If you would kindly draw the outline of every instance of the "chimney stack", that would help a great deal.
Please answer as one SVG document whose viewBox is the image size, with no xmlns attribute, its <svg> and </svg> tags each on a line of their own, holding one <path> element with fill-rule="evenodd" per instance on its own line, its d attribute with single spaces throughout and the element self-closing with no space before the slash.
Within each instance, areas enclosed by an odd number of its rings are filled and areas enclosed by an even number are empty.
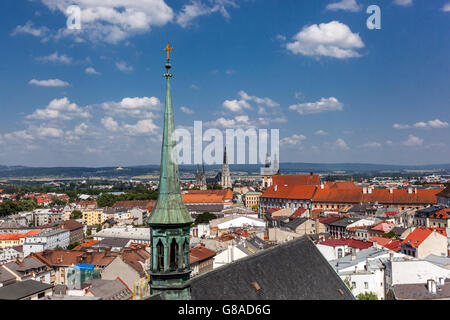
<svg viewBox="0 0 450 320">
<path fill-rule="evenodd" d="M 367 194 L 367 187 L 363 187 L 363 194 Z"/>
<path fill-rule="evenodd" d="M 393 188 L 390 188 L 389 191 L 390 194 L 393 194 Z"/>
<path fill-rule="evenodd" d="M 412 189 L 410 186 L 408 189 L 408 194 L 412 194 Z"/>
<path fill-rule="evenodd" d="M 436 284 L 434 280 L 433 279 L 429 279 L 428 281 L 427 279 L 427 288 L 429 292 L 429 293 L 436 294 L 437 290 L 436 289 Z"/>
<path fill-rule="evenodd" d="M 324 189 L 324 184 L 322 183 L 321 182 L 320 189 Z"/>
<path fill-rule="evenodd" d="M 371 194 L 372 194 L 372 187 L 369 187 L 368 189 L 368 193 Z"/>
<path fill-rule="evenodd" d="M 274 186 L 274 190 L 276 193 L 277 189 L 277 185 Z"/>
</svg>

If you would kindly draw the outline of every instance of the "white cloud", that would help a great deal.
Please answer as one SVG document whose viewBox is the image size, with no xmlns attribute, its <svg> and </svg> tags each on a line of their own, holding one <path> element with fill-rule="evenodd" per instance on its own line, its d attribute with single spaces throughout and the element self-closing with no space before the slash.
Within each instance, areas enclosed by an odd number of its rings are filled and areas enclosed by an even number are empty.
<svg viewBox="0 0 450 320">
<path fill-rule="evenodd" d="M 102 104 L 102 108 L 111 114 L 127 116 L 138 117 L 143 117 L 150 118 L 154 116 L 150 111 L 160 110 L 161 106 L 161 103 L 159 99 L 155 97 L 127 97 L 118 102 L 105 102 Z"/>
<path fill-rule="evenodd" d="M 129 72 L 134 70 L 133 66 L 128 66 L 126 62 L 121 61 L 116 63 L 116 66 L 120 71 L 125 72 Z"/>
<path fill-rule="evenodd" d="M 224 107 L 230 111 L 235 112 L 241 112 L 245 109 L 252 109 L 252 108 L 248 102 L 244 100 L 227 100 L 223 102 L 223 107 Z"/>
<path fill-rule="evenodd" d="M 239 100 L 235 99 L 236 100 L 227 100 L 223 103 L 223 107 L 224 107 L 230 111 L 238 113 L 238 112 L 242 112 L 246 109 L 252 110 L 251 101 L 259 106 L 259 114 L 264 114 L 265 112 L 264 108 L 261 107 L 264 106 L 271 108 L 278 107 L 279 105 L 278 103 L 269 98 L 262 98 L 255 96 L 249 96 L 246 92 L 241 90 L 238 94 L 240 98 Z"/>
<path fill-rule="evenodd" d="M 408 125 L 398 124 L 394 124 L 393 127 L 395 129 L 407 129 L 411 127 Z"/>
<path fill-rule="evenodd" d="M 342 10 L 347 11 L 356 12 L 361 10 L 361 6 L 355 1 L 357 0 L 340 0 L 339 2 L 335 2 L 327 5 L 326 9 L 329 10 L 333 11 Z"/>
<path fill-rule="evenodd" d="M 314 133 L 317 135 L 325 136 L 329 134 L 323 130 L 319 130 Z"/>
<path fill-rule="evenodd" d="M 209 15 L 216 12 L 220 12 L 225 19 L 230 19 L 230 16 L 226 8 L 227 7 L 233 7 L 237 8 L 239 6 L 232 0 L 210 0 L 211 6 L 210 6 L 199 0 L 191 0 L 189 4 L 183 6 L 182 10 L 177 16 L 176 21 L 179 25 L 185 28 L 189 26 L 193 20 L 200 16 Z"/>
<path fill-rule="evenodd" d="M 100 75 L 102 73 L 97 72 L 93 67 L 89 67 L 85 69 L 85 73 L 88 74 Z"/>
<path fill-rule="evenodd" d="M 26 34 L 30 34 L 36 37 L 43 37 L 47 35 L 49 31 L 49 30 L 46 26 L 37 28 L 34 27 L 34 23 L 31 21 L 29 21 L 23 26 L 18 25 L 13 31 L 10 35 L 14 36 L 21 33 Z"/>
<path fill-rule="evenodd" d="M 412 5 L 413 1 L 414 0 L 394 0 L 394 4 L 402 6 L 407 6 Z"/>
<path fill-rule="evenodd" d="M 364 44 L 359 35 L 360 34 L 353 33 L 347 25 L 337 21 L 326 23 L 316 24 L 304 27 L 300 32 L 293 37 L 293 42 L 286 43 L 286 48 L 294 54 L 300 54 L 308 56 L 323 56 L 332 57 L 340 59 L 359 57 L 361 55 L 356 50 L 363 48 Z"/>
<path fill-rule="evenodd" d="M 280 144 L 283 145 L 288 145 L 295 146 L 301 144 L 303 141 L 307 139 L 307 137 L 301 134 L 300 135 L 296 134 L 293 134 L 292 136 L 281 139 Z"/>
<path fill-rule="evenodd" d="M 342 138 L 338 138 L 336 142 L 335 141 L 335 146 L 340 149 L 344 150 L 348 150 L 350 149 L 346 143 Z"/>
<path fill-rule="evenodd" d="M 183 113 L 191 115 L 194 114 L 194 111 L 184 106 L 180 107 L 180 109 Z"/>
<path fill-rule="evenodd" d="M 54 53 L 47 56 L 34 58 L 38 61 L 43 62 L 52 62 L 65 64 L 69 64 L 72 62 L 72 58 L 68 56 L 63 54 L 61 55 L 58 54 L 58 52 L 54 52 Z"/>
<path fill-rule="evenodd" d="M 391 140 L 387 140 L 386 143 L 386 144 L 391 146 L 392 144 L 393 146 L 393 142 Z"/>
<path fill-rule="evenodd" d="M 60 79 L 56 79 L 40 80 L 33 79 L 29 81 L 29 84 L 34 85 L 48 87 L 62 87 L 69 86 L 69 83 L 61 80 Z"/>
<path fill-rule="evenodd" d="M 59 129 L 60 128 L 46 127 L 42 127 L 42 126 L 37 129 L 38 136 L 41 138 L 58 138 L 62 137 L 64 133 L 63 130 Z"/>
<path fill-rule="evenodd" d="M 443 6 L 442 11 L 446 12 L 450 12 L 450 2 L 449 2 Z"/>
<path fill-rule="evenodd" d="M 363 146 L 363 147 L 370 148 L 380 148 L 382 146 L 381 143 L 375 142 L 367 142 L 369 143 L 365 143 Z"/>
<path fill-rule="evenodd" d="M 90 114 L 86 108 L 82 108 L 73 103 L 70 102 L 66 96 L 64 98 L 52 100 L 44 109 L 36 109 L 34 113 L 26 117 L 27 119 L 50 120 L 71 120 L 77 118 L 89 118 Z"/>
<path fill-rule="evenodd" d="M 316 102 L 302 103 L 291 105 L 288 109 L 296 111 L 300 114 L 314 114 L 329 111 L 343 111 L 343 104 L 333 97 L 329 98 L 322 98 Z"/>
<path fill-rule="evenodd" d="M 20 131 L 16 131 L 9 133 L 7 133 L 3 135 L 4 139 L 13 140 L 33 140 L 34 138 L 34 136 L 30 134 L 25 130 L 18 130 Z"/>
<path fill-rule="evenodd" d="M 58 10 L 67 16 L 66 10 L 68 6 L 73 5 L 79 6 L 81 10 L 81 30 L 70 30 L 66 28 L 60 29 L 58 33 L 58 37 L 74 36 L 76 41 L 81 41 L 80 37 L 86 38 L 92 41 L 103 41 L 111 43 L 117 43 L 135 34 L 141 34 L 150 31 L 153 26 L 162 26 L 172 21 L 174 16 L 173 10 L 166 4 L 164 0 L 129 0 L 125 1 L 115 0 L 41 0 L 52 11 Z"/>
<path fill-rule="evenodd" d="M 154 124 L 152 119 L 145 119 L 143 120 L 139 120 L 136 124 L 132 125 L 126 124 L 123 127 L 124 132 L 127 134 L 135 136 L 144 135 L 152 133 L 155 133 L 156 131 L 159 127 L 158 126 Z"/>
<path fill-rule="evenodd" d="M 440 119 L 434 119 L 436 120 L 431 120 L 427 122 L 418 122 L 414 124 L 414 127 L 419 128 L 433 128 L 437 129 L 442 128 L 447 128 L 449 127 L 449 123 L 444 121 L 438 120 Z"/>
<path fill-rule="evenodd" d="M 117 121 L 116 121 L 111 117 L 106 117 L 101 119 L 101 122 L 106 129 L 114 132 L 119 130 L 119 125 Z"/>
<path fill-rule="evenodd" d="M 407 140 L 402 143 L 406 146 L 419 146 L 423 144 L 423 139 L 420 138 L 413 135 L 409 135 L 409 136 L 408 140 Z"/>
</svg>

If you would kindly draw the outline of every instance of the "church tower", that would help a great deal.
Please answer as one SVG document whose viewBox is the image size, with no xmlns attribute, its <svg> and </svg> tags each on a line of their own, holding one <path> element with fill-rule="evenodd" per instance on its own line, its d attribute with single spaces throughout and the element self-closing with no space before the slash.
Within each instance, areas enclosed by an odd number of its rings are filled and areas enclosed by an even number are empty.
<svg viewBox="0 0 450 320">
<path fill-rule="evenodd" d="M 171 67 L 170 60 L 170 51 L 174 49 L 169 45 L 165 48 L 167 52 L 166 73 L 162 76 L 166 77 L 166 92 L 163 137 L 161 156 L 159 191 L 157 202 L 147 221 L 150 228 L 151 256 L 150 271 L 150 287 L 151 295 L 160 293 L 166 300 L 185 300 L 190 299 L 189 286 L 190 275 L 189 252 L 189 242 L 190 226 L 193 220 L 183 202 L 180 187 L 180 181 L 174 131 L 174 117 L 171 97 L 170 80 L 173 76 L 170 72 Z"/>
<path fill-rule="evenodd" d="M 232 185 L 230 175 L 230 171 L 227 159 L 226 146 L 224 149 L 224 157 L 222 169 L 221 180 L 221 185 L 223 189 L 233 188 L 232 187 Z"/>
</svg>

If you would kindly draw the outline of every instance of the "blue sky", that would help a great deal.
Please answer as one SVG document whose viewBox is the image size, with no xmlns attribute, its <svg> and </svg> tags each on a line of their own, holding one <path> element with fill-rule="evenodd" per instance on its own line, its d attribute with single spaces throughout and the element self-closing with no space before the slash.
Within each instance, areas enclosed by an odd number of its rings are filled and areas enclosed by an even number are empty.
<svg viewBox="0 0 450 320">
<path fill-rule="evenodd" d="M 450 0 L 386 0 L 382 1 L 348 0 L 194 0 L 165 1 L 161 0 L 3 0 L 0 9 L 0 39 L 2 43 L 0 72 L 0 164 L 42 166 L 121 166 L 159 163 L 164 92 L 163 65 L 165 56 L 162 48 L 170 41 L 173 47 L 173 96 L 176 126 L 191 128 L 195 120 L 202 120 L 205 128 L 280 128 L 280 161 L 285 162 L 354 162 L 400 164 L 436 164 L 449 162 L 450 50 Z M 81 8 L 81 31 L 66 29 L 66 8 L 73 3 Z M 368 5 L 377 4 L 381 9 L 381 30 L 369 30 L 366 25 Z"/>
</svg>

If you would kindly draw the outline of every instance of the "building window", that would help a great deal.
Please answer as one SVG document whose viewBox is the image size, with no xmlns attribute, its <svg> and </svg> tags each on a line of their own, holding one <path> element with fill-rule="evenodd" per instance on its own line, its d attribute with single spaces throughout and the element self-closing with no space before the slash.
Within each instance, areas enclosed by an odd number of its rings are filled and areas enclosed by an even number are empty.
<svg viewBox="0 0 450 320">
<path fill-rule="evenodd" d="M 364 282 L 365 289 L 368 289 L 369 288 L 368 283 L 369 282 Z"/>
<path fill-rule="evenodd" d="M 157 253 L 158 261 L 157 270 L 159 271 L 163 271 L 164 269 L 164 246 L 161 241 L 160 239 L 157 245 Z"/>
<path fill-rule="evenodd" d="M 179 248 L 178 244 L 174 238 L 170 246 L 170 259 L 169 266 L 171 270 L 175 270 L 177 269 L 178 253 L 178 248 Z"/>
</svg>

